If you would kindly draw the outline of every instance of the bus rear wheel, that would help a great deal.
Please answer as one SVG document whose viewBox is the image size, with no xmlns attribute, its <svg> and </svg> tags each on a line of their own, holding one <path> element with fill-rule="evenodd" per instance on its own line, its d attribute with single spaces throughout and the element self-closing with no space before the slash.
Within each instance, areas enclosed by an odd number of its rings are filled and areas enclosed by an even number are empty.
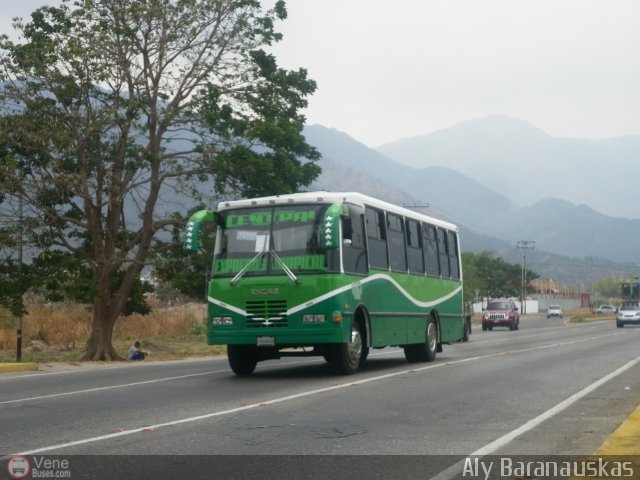
<svg viewBox="0 0 640 480">
<path fill-rule="evenodd" d="M 404 345 L 405 358 L 412 363 L 433 361 L 436 357 L 438 342 L 438 330 L 435 318 L 430 315 L 426 328 L 426 338 L 424 343 Z"/>
<path fill-rule="evenodd" d="M 227 345 L 227 352 L 229 365 L 234 373 L 239 376 L 248 376 L 252 374 L 256 367 L 257 363 L 257 354 L 256 347 L 252 345 Z"/>
<path fill-rule="evenodd" d="M 469 317 L 464 318 L 464 328 L 462 341 L 464 342 L 468 342 L 471 332 L 471 321 Z"/>
<path fill-rule="evenodd" d="M 351 329 L 350 341 L 345 343 L 337 344 L 330 346 L 333 350 L 329 356 L 331 364 L 342 374 L 352 374 L 356 372 L 366 357 L 364 350 L 362 338 L 357 322 L 352 322 Z"/>
</svg>

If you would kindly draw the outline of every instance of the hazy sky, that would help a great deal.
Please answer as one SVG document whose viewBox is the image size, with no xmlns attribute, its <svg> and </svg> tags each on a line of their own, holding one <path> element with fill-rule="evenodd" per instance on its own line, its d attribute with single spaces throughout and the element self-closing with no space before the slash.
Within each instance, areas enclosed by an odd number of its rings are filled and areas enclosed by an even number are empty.
<svg viewBox="0 0 640 480">
<path fill-rule="evenodd" d="M 316 123 L 341 130 L 370 146 L 434 131 L 471 118 L 494 114 L 506 114 L 529 121 L 552 135 L 580 138 L 601 138 L 640 133 L 640 0 L 394 0 L 287 0 L 289 18 L 279 26 L 285 37 L 275 50 L 281 65 L 288 68 L 304 67 L 319 85 L 306 113 L 309 124 Z M 58 4 L 56 0 L 0 0 L 0 31 L 10 33 L 10 18 L 17 15 L 26 16 L 41 4 Z"/>
</svg>

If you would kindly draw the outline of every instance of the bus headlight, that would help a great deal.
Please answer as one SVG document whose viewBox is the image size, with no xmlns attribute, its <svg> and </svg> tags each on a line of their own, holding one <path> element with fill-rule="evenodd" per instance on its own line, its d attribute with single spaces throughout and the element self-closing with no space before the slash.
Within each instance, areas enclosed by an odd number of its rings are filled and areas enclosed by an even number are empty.
<svg viewBox="0 0 640 480">
<path fill-rule="evenodd" d="M 225 317 L 217 316 L 212 318 L 212 325 L 217 326 L 229 325 L 233 325 L 233 321 L 232 317 Z"/>
<path fill-rule="evenodd" d="M 303 323 L 324 323 L 325 321 L 325 315 L 323 314 L 305 314 L 307 315 L 303 315 Z"/>
</svg>

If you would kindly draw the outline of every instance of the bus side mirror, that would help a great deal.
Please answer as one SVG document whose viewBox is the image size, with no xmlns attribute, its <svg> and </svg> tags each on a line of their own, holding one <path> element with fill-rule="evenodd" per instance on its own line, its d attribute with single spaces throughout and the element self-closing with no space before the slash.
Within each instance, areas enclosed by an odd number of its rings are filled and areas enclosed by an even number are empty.
<svg viewBox="0 0 640 480">
<path fill-rule="evenodd" d="M 340 221 L 343 216 L 348 216 L 348 211 L 346 207 L 340 204 L 333 204 L 326 209 L 321 230 L 321 247 L 327 250 L 337 250 L 340 246 L 340 241 L 339 237 L 340 227 Z"/>
<path fill-rule="evenodd" d="M 202 224 L 205 222 L 215 222 L 215 213 L 209 210 L 201 210 L 194 213 L 190 218 L 186 225 L 182 248 L 185 253 L 194 253 L 198 251 L 200 246 L 200 235 Z"/>
</svg>

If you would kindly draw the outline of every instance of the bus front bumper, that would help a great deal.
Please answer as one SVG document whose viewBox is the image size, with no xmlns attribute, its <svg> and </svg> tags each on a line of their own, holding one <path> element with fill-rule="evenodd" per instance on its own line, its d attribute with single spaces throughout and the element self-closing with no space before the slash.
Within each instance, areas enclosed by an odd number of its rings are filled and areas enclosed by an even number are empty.
<svg viewBox="0 0 640 480">
<path fill-rule="evenodd" d="M 268 347 L 276 347 L 309 346 L 333 343 L 342 343 L 346 341 L 345 335 L 340 328 L 309 329 L 290 331 L 282 329 L 231 330 L 220 328 L 210 328 L 208 334 L 207 339 L 208 345 L 220 345 L 233 344 L 252 345 Z"/>
</svg>

